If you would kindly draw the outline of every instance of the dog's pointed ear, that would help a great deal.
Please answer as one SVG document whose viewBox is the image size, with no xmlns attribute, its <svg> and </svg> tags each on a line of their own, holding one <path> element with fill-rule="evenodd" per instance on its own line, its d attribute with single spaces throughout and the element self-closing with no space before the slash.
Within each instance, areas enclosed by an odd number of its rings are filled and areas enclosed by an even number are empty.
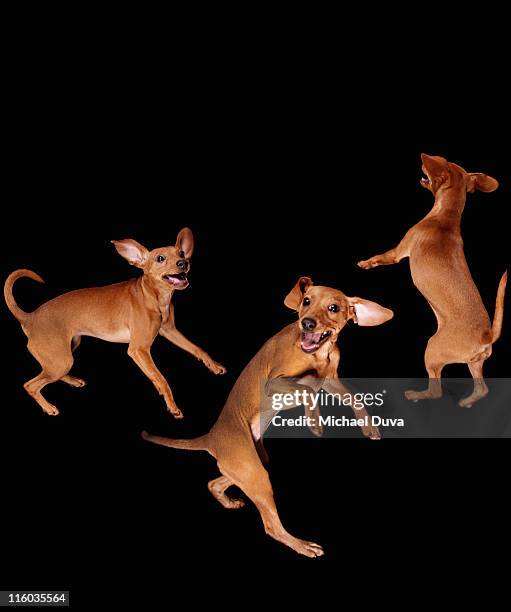
<svg viewBox="0 0 511 612">
<path fill-rule="evenodd" d="M 192 232 L 189 228 L 185 227 L 179 233 L 177 237 L 175 247 L 182 253 L 181 257 L 190 258 L 192 255 L 194 247 L 194 240 Z"/>
<path fill-rule="evenodd" d="M 379 325 L 393 318 L 394 314 L 392 310 L 386 308 L 380 305 L 375 302 L 356 297 L 348 297 L 349 308 L 350 312 L 350 318 L 356 323 L 361 326 L 374 326 Z"/>
<path fill-rule="evenodd" d="M 303 276 L 298 279 L 298 280 L 292 290 L 289 292 L 284 301 L 284 304 L 289 308 L 296 311 L 298 310 L 302 301 L 303 296 L 309 287 L 313 285 L 313 281 L 309 277 Z"/>
<path fill-rule="evenodd" d="M 143 245 L 132 239 L 125 239 L 119 241 L 113 240 L 111 241 L 114 245 L 118 253 L 127 260 L 130 264 L 140 268 L 143 268 L 148 258 L 149 252 Z"/>
<path fill-rule="evenodd" d="M 499 184 L 497 180 L 483 173 L 469 173 L 469 178 L 467 188 L 467 192 L 472 193 L 477 189 L 483 192 L 492 192 L 498 188 Z"/>
</svg>

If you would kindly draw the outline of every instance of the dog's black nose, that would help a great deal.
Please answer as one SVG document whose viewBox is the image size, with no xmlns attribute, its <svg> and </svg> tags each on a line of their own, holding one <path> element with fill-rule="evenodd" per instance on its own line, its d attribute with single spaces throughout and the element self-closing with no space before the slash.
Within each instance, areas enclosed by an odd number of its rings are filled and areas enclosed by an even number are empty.
<svg viewBox="0 0 511 612">
<path fill-rule="evenodd" d="M 180 269 L 184 269 L 187 267 L 187 263 L 186 260 L 181 260 L 183 259 L 176 261 L 176 266 Z"/>
<path fill-rule="evenodd" d="M 315 328 L 317 324 L 315 320 L 311 318 L 303 318 L 301 324 L 302 322 L 302 328 L 307 331 L 311 331 Z"/>
</svg>

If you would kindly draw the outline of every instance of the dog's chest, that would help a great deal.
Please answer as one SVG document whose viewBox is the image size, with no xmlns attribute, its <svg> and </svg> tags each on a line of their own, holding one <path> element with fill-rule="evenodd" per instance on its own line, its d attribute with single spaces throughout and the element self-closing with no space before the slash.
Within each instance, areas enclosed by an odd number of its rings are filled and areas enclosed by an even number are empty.
<svg viewBox="0 0 511 612">
<path fill-rule="evenodd" d="M 327 342 L 311 355 L 313 368 L 318 371 L 318 373 L 322 371 L 329 362 L 329 356 L 331 348 L 328 342 Z"/>
</svg>

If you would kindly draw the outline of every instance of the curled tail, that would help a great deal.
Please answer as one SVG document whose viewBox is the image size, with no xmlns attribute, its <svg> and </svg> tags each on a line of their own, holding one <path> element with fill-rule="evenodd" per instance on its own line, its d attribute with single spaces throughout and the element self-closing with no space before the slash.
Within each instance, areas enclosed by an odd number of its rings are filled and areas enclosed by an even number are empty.
<svg viewBox="0 0 511 612">
<path fill-rule="evenodd" d="M 141 434 L 143 439 L 157 444 L 173 448 L 192 450 L 208 450 L 207 439 L 207 435 L 192 439 L 174 439 L 165 437 L 149 435 L 145 430 Z"/>
<path fill-rule="evenodd" d="M 11 273 L 6 280 L 4 286 L 4 297 L 7 305 L 12 314 L 21 322 L 31 315 L 22 310 L 16 303 L 12 294 L 12 288 L 16 280 L 23 277 L 27 277 L 44 284 L 44 280 L 37 274 L 27 269 L 20 269 Z"/>
<path fill-rule="evenodd" d="M 496 299 L 495 312 L 492 327 L 492 344 L 500 337 L 501 333 L 503 319 L 504 305 L 504 299 L 508 275 L 506 270 L 502 276 L 499 283 Z"/>
</svg>

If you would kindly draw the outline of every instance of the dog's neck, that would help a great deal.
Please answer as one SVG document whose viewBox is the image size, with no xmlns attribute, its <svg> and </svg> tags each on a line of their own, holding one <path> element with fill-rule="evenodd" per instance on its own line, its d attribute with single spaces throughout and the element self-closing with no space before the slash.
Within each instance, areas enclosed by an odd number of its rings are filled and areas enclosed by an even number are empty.
<svg viewBox="0 0 511 612">
<path fill-rule="evenodd" d="M 161 288 L 155 285 L 150 278 L 149 279 L 145 274 L 137 279 L 140 289 L 147 299 L 146 303 L 151 305 L 154 309 L 160 311 L 163 321 L 167 320 L 171 300 L 174 292 L 173 288 L 169 286 L 169 288 Z"/>
<path fill-rule="evenodd" d="M 427 216 L 441 216 L 453 221 L 460 222 L 463 211 L 465 207 L 466 199 L 466 191 L 464 186 L 450 186 L 446 187 L 441 187 L 436 194 L 434 204 L 430 212 Z"/>
</svg>

